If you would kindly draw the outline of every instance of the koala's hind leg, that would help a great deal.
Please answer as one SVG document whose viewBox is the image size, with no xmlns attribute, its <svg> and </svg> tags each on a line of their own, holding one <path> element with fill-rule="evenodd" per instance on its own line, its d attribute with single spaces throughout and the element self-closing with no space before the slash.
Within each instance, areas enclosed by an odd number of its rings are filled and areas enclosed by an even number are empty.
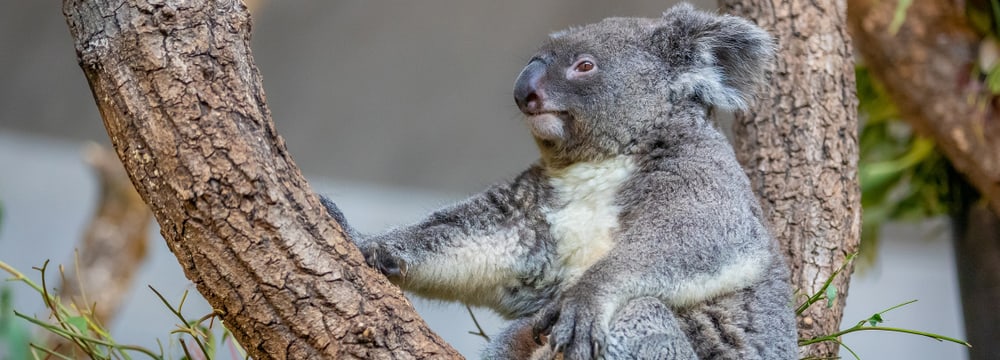
<svg viewBox="0 0 1000 360">
<path fill-rule="evenodd" d="M 533 317 L 526 317 L 514 321 L 505 329 L 501 333 L 494 335 L 490 342 L 482 354 L 482 359 L 487 360 L 517 360 L 540 359 L 552 359 L 552 352 L 547 345 L 537 345 L 533 338 Z"/>
<path fill-rule="evenodd" d="M 620 310 L 612 322 L 609 330 L 608 347 L 603 355 L 608 359 L 698 359 L 694 349 L 688 339 L 685 332 L 681 328 L 673 310 L 656 298 L 644 297 L 632 300 Z"/>
<path fill-rule="evenodd" d="M 673 311 L 659 300 L 651 297 L 644 297 L 630 301 L 619 313 L 611 324 L 607 348 L 603 357 L 610 360 L 627 359 L 645 360 L 650 359 L 697 359 L 695 352 L 678 322 Z M 505 330 L 494 336 L 482 354 L 482 358 L 488 360 L 537 360 L 560 359 L 548 345 L 538 345 L 534 342 L 532 332 L 533 318 L 529 317 L 513 321 Z"/>
</svg>

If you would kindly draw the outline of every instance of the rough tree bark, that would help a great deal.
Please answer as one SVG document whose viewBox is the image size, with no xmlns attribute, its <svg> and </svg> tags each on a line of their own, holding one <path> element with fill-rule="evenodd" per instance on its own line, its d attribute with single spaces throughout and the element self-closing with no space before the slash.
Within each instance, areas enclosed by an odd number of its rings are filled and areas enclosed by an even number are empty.
<svg viewBox="0 0 1000 360">
<path fill-rule="evenodd" d="M 365 265 L 361 255 L 327 214 L 293 162 L 269 115 L 259 73 L 250 52 L 250 19 L 242 2 L 230 0 L 149 1 L 65 0 L 64 11 L 80 63 L 118 155 L 142 198 L 150 205 L 168 245 L 197 289 L 221 315 L 228 328 L 254 359 L 457 358 L 458 354 L 428 329 L 398 288 Z"/>
<path fill-rule="evenodd" d="M 811 2 L 773 0 L 722 0 L 721 5 L 729 13 L 753 19 L 777 38 L 779 53 L 775 68 L 770 73 L 771 87 L 760 96 L 754 109 L 736 116 L 734 127 L 736 149 L 768 216 L 774 233 L 781 243 L 791 266 L 793 286 L 798 290 L 799 297 L 818 291 L 826 279 L 843 264 L 847 255 L 856 252 L 860 240 L 861 210 L 858 180 L 857 106 L 851 41 L 846 26 L 846 0 Z M 844 274 L 834 281 L 838 294 L 833 307 L 813 306 L 799 320 L 800 337 L 809 338 L 838 331 L 852 270 L 849 265 Z M 835 343 L 827 342 L 805 348 L 802 355 L 823 358 L 834 357 L 839 349 Z"/>
<path fill-rule="evenodd" d="M 974 346 L 969 349 L 970 360 L 993 359 L 1000 353 L 1000 314 L 996 310 L 1000 297 L 1000 218 L 1000 125 L 1000 98 L 985 90 L 981 79 L 971 76 L 982 36 L 976 33 L 967 21 L 965 10 L 956 0 L 915 0 L 907 10 L 905 20 L 895 35 L 889 31 L 895 9 L 895 3 L 869 0 L 849 0 L 850 31 L 858 42 L 858 49 L 871 73 L 882 83 L 904 119 L 918 131 L 932 138 L 951 163 L 988 203 L 979 205 L 976 199 L 962 199 L 964 203 L 952 217 L 957 264 L 967 339 Z"/>
</svg>

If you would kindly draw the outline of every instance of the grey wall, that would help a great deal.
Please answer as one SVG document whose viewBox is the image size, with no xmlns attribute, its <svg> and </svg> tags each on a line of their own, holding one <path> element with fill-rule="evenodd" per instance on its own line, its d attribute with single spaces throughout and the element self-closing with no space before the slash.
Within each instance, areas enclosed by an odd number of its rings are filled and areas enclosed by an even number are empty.
<svg viewBox="0 0 1000 360">
<path fill-rule="evenodd" d="M 549 32 L 613 15 L 656 16 L 675 1 L 630 0 L 624 1 L 573 0 L 449 1 L 352 1 L 265 1 L 255 12 L 253 52 L 261 69 L 275 121 L 300 166 L 308 173 L 362 181 L 417 186 L 465 192 L 474 191 L 517 172 L 535 159 L 535 149 L 512 102 L 511 83 L 534 49 Z M 58 1 L 0 1 L 0 115 L 0 132 L 5 128 L 107 141 L 87 85 L 78 67 Z M 699 5 L 715 5 L 704 0 Z"/>
</svg>

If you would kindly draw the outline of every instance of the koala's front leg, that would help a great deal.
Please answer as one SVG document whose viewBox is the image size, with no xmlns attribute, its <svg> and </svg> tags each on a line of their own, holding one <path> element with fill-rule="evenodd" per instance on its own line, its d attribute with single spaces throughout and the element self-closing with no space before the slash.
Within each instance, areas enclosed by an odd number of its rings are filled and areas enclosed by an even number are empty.
<svg viewBox="0 0 1000 360">
<path fill-rule="evenodd" d="M 468 304 L 488 306 L 507 316 L 519 316 L 521 310 L 513 308 L 524 304 L 512 304 L 503 300 L 509 289 L 520 286 L 526 275 L 539 272 L 536 268 L 543 266 L 542 261 L 531 261 L 535 257 L 544 258 L 548 233 L 543 216 L 538 209 L 541 202 L 547 201 L 547 187 L 539 180 L 542 174 L 538 168 L 531 168 L 510 183 L 495 186 L 460 203 L 435 211 L 422 221 L 373 236 L 360 236 L 354 240 L 370 264 L 406 290 L 431 298 L 462 301 Z"/>
<path fill-rule="evenodd" d="M 347 222 L 346 218 L 335 202 L 334 202 L 326 196 L 320 195 L 320 201 L 327 211 L 341 227 L 348 236 L 348 240 L 354 242 L 358 239 L 360 239 L 361 234 L 357 233 L 351 225 Z"/>
</svg>

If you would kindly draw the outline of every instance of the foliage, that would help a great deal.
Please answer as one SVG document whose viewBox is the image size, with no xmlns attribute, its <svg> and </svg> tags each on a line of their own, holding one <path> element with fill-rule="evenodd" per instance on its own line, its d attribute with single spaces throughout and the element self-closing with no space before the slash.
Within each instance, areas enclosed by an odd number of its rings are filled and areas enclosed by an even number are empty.
<svg viewBox="0 0 1000 360">
<path fill-rule="evenodd" d="M 829 334 L 806 339 L 799 339 L 798 346 L 806 346 L 823 342 L 835 342 L 846 349 L 856 359 L 861 360 L 860 356 L 849 347 L 841 341 L 841 336 L 851 333 L 863 331 L 878 331 L 903 333 L 927 337 L 940 341 L 947 341 L 971 347 L 968 342 L 958 339 L 938 334 L 908 329 L 882 326 L 884 319 L 883 315 L 888 312 L 916 302 L 916 300 L 911 300 L 891 307 L 876 313 L 866 319 L 860 321 L 852 327 Z M 856 254 L 849 254 L 840 268 L 829 276 L 822 287 L 812 295 L 808 296 L 806 300 L 796 308 L 796 316 L 802 316 L 807 308 L 818 302 L 825 299 L 827 308 L 831 308 L 837 295 L 837 290 L 832 284 L 833 280 L 842 273 L 855 257 Z"/>
<path fill-rule="evenodd" d="M 117 343 L 111 336 L 106 327 L 93 317 L 93 309 L 75 304 L 64 304 L 58 297 L 49 291 L 46 281 L 47 261 L 41 268 L 35 268 L 41 275 L 41 285 L 36 283 L 17 270 L 0 260 L 0 268 L 13 276 L 9 281 L 16 281 L 25 284 L 40 295 L 45 306 L 51 313 L 52 322 L 15 311 L 11 311 L 15 316 L 39 327 L 46 332 L 67 340 L 75 345 L 77 351 L 81 351 L 93 359 L 120 359 L 129 360 L 136 354 L 158 360 L 166 359 L 162 343 L 156 351 L 138 346 Z M 218 313 L 214 312 L 193 320 L 186 317 L 181 313 L 187 296 L 186 291 L 176 308 L 157 291 L 150 287 L 164 304 L 180 321 L 175 330 L 170 333 L 184 335 L 177 338 L 184 355 L 180 359 L 185 360 L 218 358 L 219 345 L 228 344 L 231 358 L 248 358 L 246 354 L 223 327 L 220 337 L 213 328 Z M 45 344 L 30 343 L 26 334 L 18 343 L 30 345 L 30 354 L 9 354 L 9 359 L 49 358 L 64 359 L 72 359 L 65 353 L 72 350 L 47 348 Z M 0 312 L 0 327 L 4 324 L 4 312 Z M 185 338 L 189 339 L 195 343 L 189 346 Z M 0 297 L 0 309 L 4 301 Z"/>
<path fill-rule="evenodd" d="M 894 13 L 892 21 L 890 24 L 889 29 L 890 33 L 896 34 L 902 25 L 905 19 L 906 12 L 911 5 L 913 0 L 898 0 L 897 6 Z"/>
<path fill-rule="evenodd" d="M 14 316 L 13 307 L 13 292 L 8 286 L 4 285 L 0 287 L 0 359 L 18 359 L 27 358 L 28 350 L 28 332 Z M 0 228 L 2 228 L 3 220 L 3 204 L 0 200 Z"/>
<path fill-rule="evenodd" d="M 979 34 L 983 35 L 978 51 L 978 57 L 974 66 L 973 75 L 983 83 L 985 95 L 991 96 L 1000 94 L 1000 0 L 988 0 L 987 4 L 975 3 L 970 2 L 966 8 L 966 14 L 970 24 Z"/>
<path fill-rule="evenodd" d="M 7 285 L 0 287 L 0 358 L 5 359 L 24 359 L 28 358 L 28 350 L 29 336 L 28 331 L 23 327 L 21 322 L 17 321 L 13 311 L 13 307 L 12 290 Z"/>
<path fill-rule="evenodd" d="M 951 213 L 961 207 L 961 201 L 965 196 L 963 182 L 931 139 L 914 133 L 910 127 L 901 121 L 899 113 L 884 90 L 862 65 L 856 71 L 859 110 L 863 123 L 859 138 L 860 148 L 859 168 L 862 197 L 863 216 L 861 253 L 869 262 L 874 258 L 879 230 L 887 221 L 914 221 Z"/>
</svg>

